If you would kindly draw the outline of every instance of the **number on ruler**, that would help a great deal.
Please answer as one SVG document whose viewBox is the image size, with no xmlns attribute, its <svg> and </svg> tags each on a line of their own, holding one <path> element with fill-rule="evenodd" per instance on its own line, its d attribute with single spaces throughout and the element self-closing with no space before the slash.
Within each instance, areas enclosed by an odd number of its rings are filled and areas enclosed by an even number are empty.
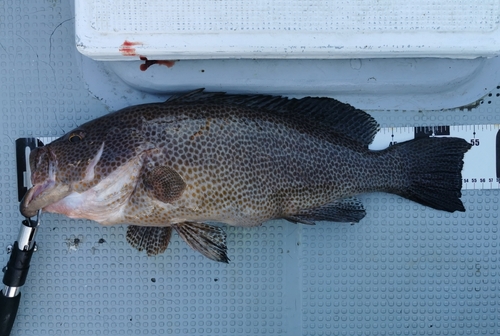
<svg viewBox="0 0 500 336">
<path fill-rule="evenodd" d="M 480 144 L 480 143 L 479 139 L 475 138 L 474 138 L 470 140 L 471 145 L 474 146 L 479 146 Z"/>
</svg>

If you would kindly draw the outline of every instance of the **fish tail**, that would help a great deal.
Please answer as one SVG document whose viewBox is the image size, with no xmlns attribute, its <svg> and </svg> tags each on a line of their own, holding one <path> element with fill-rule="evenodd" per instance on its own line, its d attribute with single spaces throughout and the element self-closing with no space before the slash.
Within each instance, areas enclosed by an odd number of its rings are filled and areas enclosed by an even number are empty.
<svg viewBox="0 0 500 336">
<path fill-rule="evenodd" d="M 462 186 L 462 172 L 464 154 L 471 148 L 470 144 L 463 139 L 450 137 L 431 137 L 407 141 L 390 147 L 389 151 L 394 150 L 398 157 L 406 157 L 401 166 L 402 182 L 397 190 L 390 191 L 408 199 L 432 208 L 449 212 L 460 211 L 465 211 L 464 205 L 460 199 Z"/>
</svg>

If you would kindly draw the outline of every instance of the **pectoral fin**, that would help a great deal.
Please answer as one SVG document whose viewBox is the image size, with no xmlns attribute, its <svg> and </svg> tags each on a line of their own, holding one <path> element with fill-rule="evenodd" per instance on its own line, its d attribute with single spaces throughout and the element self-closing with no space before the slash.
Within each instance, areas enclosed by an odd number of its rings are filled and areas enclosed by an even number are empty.
<svg viewBox="0 0 500 336">
<path fill-rule="evenodd" d="M 181 237 L 183 238 L 190 247 L 207 257 L 213 260 L 220 262 L 229 263 L 229 258 L 227 257 L 226 234 L 222 228 L 201 223 L 189 222 L 184 223 L 178 224 L 173 226 Z"/>
<path fill-rule="evenodd" d="M 141 226 L 129 225 L 127 231 L 126 237 L 129 244 L 140 251 L 146 250 L 148 256 L 155 255 L 162 253 L 166 250 L 170 241 L 172 232 L 172 227 L 153 227 Z"/>
<path fill-rule="evenodd" d="M 146 187 L 150 192 L 153 197 L 165 203 L 170 203 L 178 199 L 182 194 L 187 185 L 179 174 L 171 168 L 164 166 L 159 166 L 151 169 L 144 174 L 143 179 Z"/>
<path fill-rule="evenodd" d="M 347 222 L 356 223 L 366 216 L 366 212 L 362 203 L 357 199 L 352 197 L 338 200 L 316 208 L 302 210 L 298 213 L 291 216 L 286 216 L 285 219 L 295 223 L 301 223 L 310 225 L 317 221 Z"/>
</svg>

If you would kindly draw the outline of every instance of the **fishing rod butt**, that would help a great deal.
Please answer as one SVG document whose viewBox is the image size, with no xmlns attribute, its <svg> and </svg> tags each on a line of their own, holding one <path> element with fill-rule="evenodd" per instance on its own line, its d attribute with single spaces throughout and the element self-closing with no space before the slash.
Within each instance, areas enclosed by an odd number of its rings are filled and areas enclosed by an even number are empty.
<svg viewBox="0 0 500 336">
<path fill-rule="evenodd" d="M 19 292 L 13 297 L 9 297 L 4 294 L 4 291 L 0 291 L 0 336 L 9 336 L 15 321 L 21 297 L 21 293 Z"/>
</svg>

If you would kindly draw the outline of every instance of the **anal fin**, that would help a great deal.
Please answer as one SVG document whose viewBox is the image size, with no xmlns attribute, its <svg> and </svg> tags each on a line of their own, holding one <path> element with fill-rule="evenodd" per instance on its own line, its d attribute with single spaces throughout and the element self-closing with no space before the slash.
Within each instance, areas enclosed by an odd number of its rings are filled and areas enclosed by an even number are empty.
<svg viewBox="0 0 500 336">
<path fill-rule="evenodd" d="M 316 221 L 330 221 L 335 222 L 356 223 L 366 216 L 366 212 L 362 203 L 357 199 L 352 197 L 350 198 L 341 199 L 316 208 L 302 210 L 298 213 L 284 218 L 290 221 L 312 225 Z"/>
<path fill-rule="evenodd" d="M 229 263 L 229 258 L 227 257 L 226 234 L 222 228 L 201 223 L 189 222 L 185 222 L 173 226 L 181 237 L 183 238 L 190 247 L 199 252 L 210 259 L 220 262 Z"/>
<path fill-rule="evenodd" d="M 299 216 L 287 216 L 282 218 L 295 224 L 301 223 L 299 224 L 311 225 L 315 225 L 315 222 L 310 220 L 308 220 Z"/>
<path fill-rule="evenodd" d="M 155 255 L 162 253 L 166 250 L 170 241 L 172 232 L 172 227 L 154 227 L 130 225 L 127 230 L 126 238 L 130 245 L 140 251 L 146 250 L 148 256 Z"/>
</svg>

